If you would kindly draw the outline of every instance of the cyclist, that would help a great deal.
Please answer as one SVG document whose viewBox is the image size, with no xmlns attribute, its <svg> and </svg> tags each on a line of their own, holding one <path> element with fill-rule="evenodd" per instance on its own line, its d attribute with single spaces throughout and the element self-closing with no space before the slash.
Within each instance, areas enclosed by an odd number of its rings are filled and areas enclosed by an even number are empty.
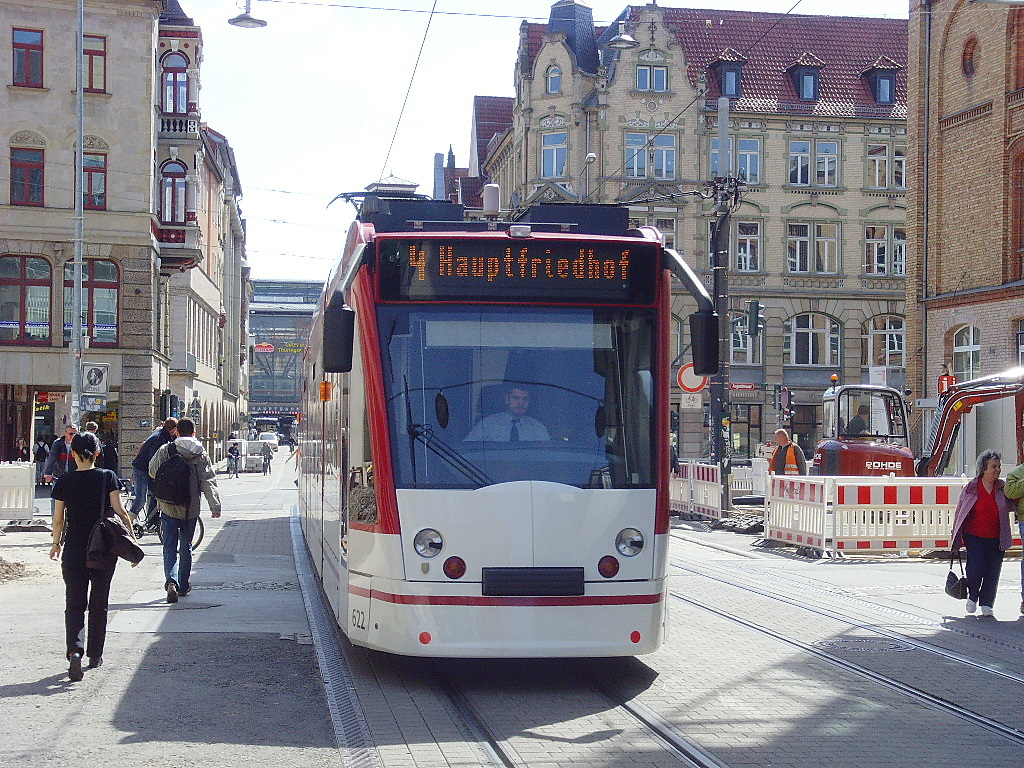
<svg viewBox="0 0 1024 768">
<path fill-rule="evenodd" d="M 271 470 L 271 463 L 273 455 L 273 450 L 269 442 L 264 441 L 260 453 L 263 459 L 263 474 L 266 475 L 270 474 Z"/>
<path fill-rule="evenodd" d="M 227 452 L 228 462 L 228 477 L 239 477 L 239 470 L 241 455 L 241 451 L 238 443 L 232 443 Z"/>
</svg>

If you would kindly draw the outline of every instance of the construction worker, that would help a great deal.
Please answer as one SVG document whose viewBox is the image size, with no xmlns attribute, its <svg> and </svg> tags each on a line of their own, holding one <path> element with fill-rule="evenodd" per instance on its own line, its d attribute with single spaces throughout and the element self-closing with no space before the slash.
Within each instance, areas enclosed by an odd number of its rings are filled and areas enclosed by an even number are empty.
<svg viewBox="0 0 1024 768">
<path fill-rule="evenodd" d="M 775 433 L 775 437 L 777 445 L 772 454 L 769 467 L 771 473 L 781 475 L 803 475 L 807 474 L 806 465 L 806 460 L 802 450 L 794 443 L 790 441 L 789 433 L 784 429 L 779 428 Z"/>
</svg>

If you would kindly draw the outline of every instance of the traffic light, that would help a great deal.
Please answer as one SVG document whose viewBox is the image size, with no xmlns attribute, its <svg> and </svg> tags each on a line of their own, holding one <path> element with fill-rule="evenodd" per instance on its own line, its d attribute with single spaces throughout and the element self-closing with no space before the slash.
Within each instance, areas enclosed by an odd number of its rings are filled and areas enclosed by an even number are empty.
<svg viewBox="0 0 1024 768">
<path fill-rule="evenodd" d="M 765 324 L 764 309 L 758 300 L 749 300 L 747 308 L 747 321 L 748 335 L 752 337 L 758 336 L 761 330 L 765 328 Z"/>
<path fill-rule="evenodd" d="M 794 414 L 792 395 L 788 387 L 782 387 L 780 391 L 780 409 L 783 420 L 791 419 Z"/>
</svg>

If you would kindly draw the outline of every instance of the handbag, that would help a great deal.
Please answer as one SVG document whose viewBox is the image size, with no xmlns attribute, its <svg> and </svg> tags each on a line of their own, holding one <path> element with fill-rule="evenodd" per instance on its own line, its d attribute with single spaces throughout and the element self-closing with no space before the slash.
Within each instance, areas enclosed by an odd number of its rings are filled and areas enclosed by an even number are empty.
<svg viewBox="0 0 1024 768">
<path fill-rule="evenodd" d="M 950 570 L 947 575 L 944 590 L 947 595 L 957 600 L 966 600 L 969 594 L 967 581 L 964 575 L 964 571 L 962 561 L 958 551 L 956 555 L 958 561 L 960 572 L 959 578 L 952 567 L 953 553 L 951 553 L 950 564 Z"/>
</svg>

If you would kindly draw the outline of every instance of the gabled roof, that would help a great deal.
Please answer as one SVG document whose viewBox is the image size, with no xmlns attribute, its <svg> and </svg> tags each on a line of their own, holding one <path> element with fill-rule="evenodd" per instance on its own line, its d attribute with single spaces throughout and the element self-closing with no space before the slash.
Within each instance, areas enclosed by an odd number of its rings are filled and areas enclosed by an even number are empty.
<svg viewBox="0 0 1024 768">
<path fill-rule="evenodd" d="M 725 47 L 712 62 L 733 62 L 744 63 L 749 59 L 741 53 L 730 47 Z"/>
<path fill-rule="evenodd" d="M 797 67 L 824 67 L 826 62 L 808 51 L 804 51 L 786 67 L 787 71 Z"/>
<path fill-rule="evenodd" d="M 724 49 L 733 48 L 748 59 L 743 67 L 741 98 L 731 101 L 735 111 L 774 112 L 823 116 L 845 116 L 906 118 L 907 81 L 905 65 L 908 54 L 908 20 L 673 8 L 664 8 L 665 22 L 674 32 L 685 54 L 691 84 L 696 88 L 699 75 L 705 74 Z M 861 74 L 882 56 L 897 66 L 895 103 L 890 105 L 877 104 Z M 807 61 L 807 66 L 820 66 L 819 99 L 815 102 L 801 102 L 786 69 L 795 63 Z M 708 79 L 707 106 L 712 109 L 720 93 L 714 77 Z"/>
</svg>

